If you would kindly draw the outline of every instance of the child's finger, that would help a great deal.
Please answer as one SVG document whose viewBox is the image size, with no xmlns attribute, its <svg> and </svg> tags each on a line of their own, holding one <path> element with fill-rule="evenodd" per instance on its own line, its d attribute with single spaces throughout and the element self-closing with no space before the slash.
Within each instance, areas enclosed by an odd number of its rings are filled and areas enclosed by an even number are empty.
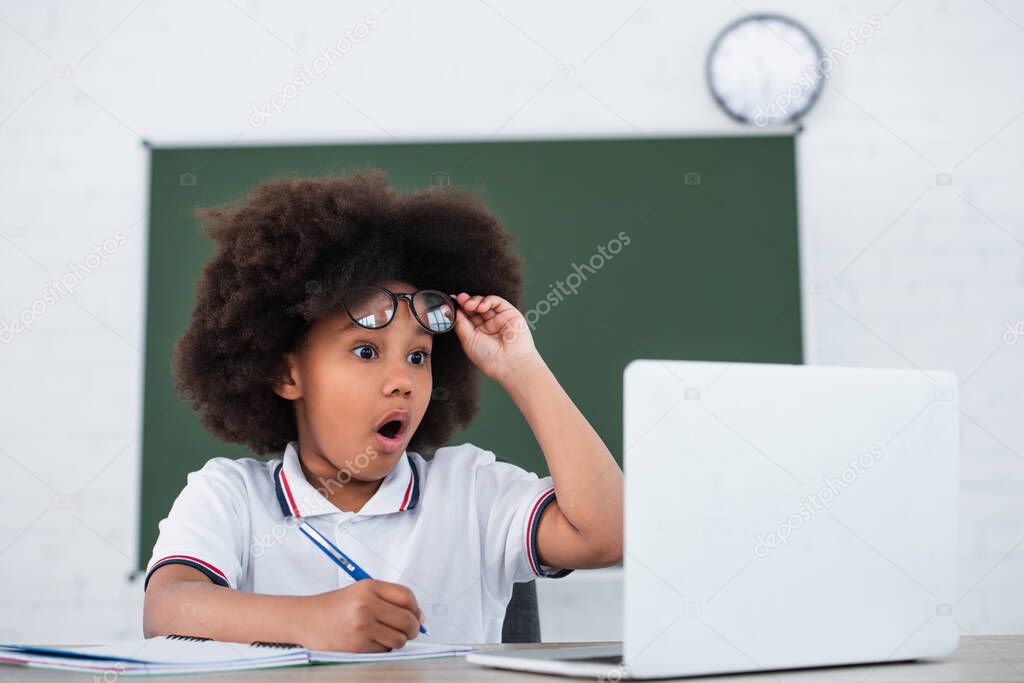
<svg viewBox="0 0 1024 683">
<path fill-rule="evenodd" d="M 481 296 L 477 295 L 471 296 L 465 293 L 455 294 L 456 301 L 465 314 L 469 316 L 476 326 L 490 320 L 504 312 L 507 308 L 512 308 L 508 302 L 496 295 Z"/>
<path fill-rule="evenodd" d="M 492 311 L 488 312 L 493 314 L 487 321 L 487 330 L 492 333 L 497 333 L 503 329 L 506 325 L 513 325 L 510 329 L 514 330 L 515 322 L 519 317 L 517 311 L 513 308 L 511 308 L 499 313 Z"/>
<path fill-rule="evenodd" d="M 475 322 L 471 319 L 471 315 L 463 311 L 462 314 L 457 316 L 455 320 L 455 328 L 456 334 L 460 337 L 465 337 L 465 335 L 472 333 L 476 326 Z"/>
<path fill-rule="evenodd" d="M 484 301 L 484 297 L 478 295 L 473 297 L 467 302 L 467 306 L 472 310 L 480 311 L 479 310 L 481 306 Z"/>
<path fill-rule="evenodd" d="M 502 298 L 496 295 L 487 295 L 478 307 L 478 311 L 482 313 L 489 310 L 495 310 L 499 312 L 504 308 L 511 305 Z"/>
</svg>

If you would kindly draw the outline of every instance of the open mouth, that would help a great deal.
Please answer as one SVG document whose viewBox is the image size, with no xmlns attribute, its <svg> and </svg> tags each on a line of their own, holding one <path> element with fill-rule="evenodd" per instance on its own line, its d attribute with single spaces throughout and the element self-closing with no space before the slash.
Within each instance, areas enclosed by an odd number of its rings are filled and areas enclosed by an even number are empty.
<svg viewBox="0 0 1024 683">
<path fill-rule="evenodd" d="M 399 420 L 391 420 L 386 423 L 377 430 L 379 433 L 388 438 L 394 438 L 398 434 L 402 427 L 402 422 Z"/>
<path fill-rule="evenodd" d="M 378 434 L 388 439 L 398 438 L 406 431 L 406 427 L 409 421 L 409 416 L 407 412 L 403 411 L 393 411 L 383 417 L 376 430 Z"/>
</svg>

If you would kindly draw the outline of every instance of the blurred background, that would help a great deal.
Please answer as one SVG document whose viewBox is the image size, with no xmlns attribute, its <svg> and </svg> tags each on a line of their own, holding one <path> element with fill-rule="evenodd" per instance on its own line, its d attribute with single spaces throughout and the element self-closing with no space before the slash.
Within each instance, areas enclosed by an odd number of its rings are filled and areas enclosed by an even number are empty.
<svg viewBox="0 0 1024 683">
<path fill-rule="evenodd" d="M 704 188 L 720 210 L 753 231 L 732 241 L 763 239 L 759 214 L 792 256 L 787 274 L 799 291 L 790 321 L 795 335 L 777 358 L 810 364 L 952 370 L 959 380 L 961 435 L 960 598 L 953 611 L 963 634 L 1024 632 L 1024 428 L 1019 417 L 1024 409 L 1024 217 L 1019 188 L 1024 179 L 1024 8 L 1008 0 L 716 3 L 648 1 L 606 3 L 384 2 L 266 4 L 241 0 L 189 2 L 0 3 L 0 150 L 0 371 L 3 377 L 0 466 L 6 513 L 0 519 L 0 642 L 94 643 L 141 636 L 142 594 L 138 559 L 145 556 L 144 465 L 146 374 L 169 358 L 146 358 L 154 339 L 154 305 L 167 291 L 152 288 L 153 264 L 200 263 L 193 233 L 180 243 L 156 231 L 167 218 L 154 209 L 158 154 L 206 149 L 204 166 L 186 165 L 173 175 L 176 207 L 234 198 L 256 183 L 214 165 L 246 148 L 347 145 L 404 145 L 554 141 L 726 141 L 791 140 L 777 167 L 757 165 L 733 205 L 710 157 L 698 153 L 667 183 Z M 544 641 L 619 639 L 622 569 L 609 567 L 537 584 Z M 739 289 L 732 344 L 715 355 L 724 360 L 768 360 L 746 354 L 776 317 L 759 318 L 755 291 Z M 614 231 L 533 255 L 553 269 L 532 275 L 534 297 L 615 235 Z M 626 187 L 652 171 L 620 153 L 600 172 L 610 186 Z M 733 295 L 731 274 L 676 284 L 691 297 Z M 408 172 L 407 185 L 462 183 L 443 164 Z M 503 219 L 532 200 L 506 191 Z M 756 189 L 786 187 L 780 208 Z M 588 196 L 575 197 L 567 209 L 587 212 Z M 188 305 L 193 292 L 177 288 L 172 298 Z M 622 278 L 612 263 L 602 286 Z"/>
</svg>

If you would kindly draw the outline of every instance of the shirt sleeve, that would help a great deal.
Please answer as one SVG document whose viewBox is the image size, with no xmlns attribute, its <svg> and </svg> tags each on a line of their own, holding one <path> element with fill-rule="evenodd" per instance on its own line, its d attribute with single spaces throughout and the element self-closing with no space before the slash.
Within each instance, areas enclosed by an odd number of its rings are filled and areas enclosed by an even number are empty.
<svg viewBox="0 0 1024 683">
<path fill-rule="evenodd" d="M 145 589 L 153 572 L 160 567 L 170 564 L 183 564 L 197 569 L 218 585 L 234 588 L 238 587 L 243 575 L 242 561 L 246 556 L 246 541 L 248 530 L 247 496 L 243 478 L 234 460 L 218 457 L 210 460 L 200 470 L 188 473 L 186 485 L 176 498 L 166 518 L 158 522 L 159 534 L 147 567 L 144 585 Z"/>
<path fill-rule="evenodd" d="M 504 596 L 510 592 L 512 583 L 528 581 L 539 577 L 560 578 L 570 574 L 572 569 L 550 567 L 540 563 L 536 547 L 537 528 L 542 511 L 556 499 L 551 476 L 541 478 L 511 463 L 498 462 L 492 452 L 482 451 L 476 472 L 475 495 L 482 525 L 485 571 L 485 584 L 492 596 Z"/>
</svg>

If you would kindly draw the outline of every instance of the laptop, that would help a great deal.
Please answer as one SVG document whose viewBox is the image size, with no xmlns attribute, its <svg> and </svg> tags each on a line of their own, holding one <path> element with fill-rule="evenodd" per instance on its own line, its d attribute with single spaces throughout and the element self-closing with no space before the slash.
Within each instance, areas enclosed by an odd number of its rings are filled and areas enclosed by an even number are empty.
<svg viewBox="0 0 1024 683">
<path fill-rule="evenodd" d="M 952 654 L 959 642 L 954 620 L 958 510 L 958 397 L 956 376 L 946 371 L 656 360 L 633 360 L 624 371 L 624 465 L 625 479 L 624 618 L 622 643 L 468 654 L 468 662 L 492 667 L 614 680 L 709 675 L 936 658 Z"/>
</svg>

